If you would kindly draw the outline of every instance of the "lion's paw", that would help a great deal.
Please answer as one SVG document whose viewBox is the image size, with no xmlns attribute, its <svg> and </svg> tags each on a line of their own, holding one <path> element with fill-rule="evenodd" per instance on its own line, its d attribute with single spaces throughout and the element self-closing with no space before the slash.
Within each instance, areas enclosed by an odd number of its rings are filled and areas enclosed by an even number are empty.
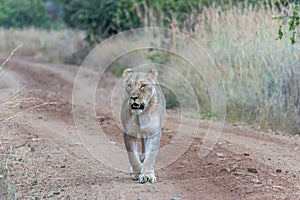
<svg viewBox="0 0 300 200">
<path fill-rule="evenodd" d="M 137 173 L 130 173 L 132 180 L 136 181 L 139 180 L 139 174 Z"/>
<path fill-rule="evenodd" d="M 154 174 L 140 174 L 139 177 L 139 183 L 143 184 L 144 183 L 148 182 L 153 183 L 157 182 L 156 178 Z"/>
<path fill-rule="evenodd" d="M 130 167 L 130 175 L 132 179 L 132 180 L 136 181 L 140 179 L 139 178 L 140 173 L 137 171 L 132 169 L 134 168 Z"/>
</svg>

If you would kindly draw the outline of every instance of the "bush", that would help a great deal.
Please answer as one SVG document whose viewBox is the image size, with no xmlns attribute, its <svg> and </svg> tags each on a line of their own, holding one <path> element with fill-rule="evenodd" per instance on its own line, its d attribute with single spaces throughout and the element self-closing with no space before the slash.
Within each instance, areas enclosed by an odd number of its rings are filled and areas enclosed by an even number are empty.
<svg viewBox="0 0 300 200">
<path fill-rule="evenodd" d="M 31 26 L 39 27 L 44 28 L 48 28 L 50 25 L 50 20 L 47 12 L 47 8 L 44 2 L 40 0 L 2 0 L 0 6 L 0 26 L 6 28 L 12 28 L 10 27 L 21 28 Z"/>
<path fill-rule="evenodd" d="M 88 1 L 84 0 L 66 0 L 64 8 L 64 22 L 70 27 L 86 31 L 86 40 L 91 44 L 97 43 L 103 39 L 123 31 L 144 26 L 156 26 L 170 28 L 175 27 L 185 31 L 194 32 L 196 26 L 198 22 L 197 16 L 205 7 L 216 6 L 223 8 L 227 5 L 236 5 L 245 1 L 239 0 L 226 1 L 220 0 L 209 1 L 207 0 L 158 0 L 154 1 L 144 0 L 92 0 Z M 266 1 L 249 0 L 247 3 L 252 5 L 261 4 L 266 4 Z"/>
<path fill-rule="evenodd" d="M 64 10 L 64 20 L 66 24 L 72 28 L 74 28 L 86 31 L 86 38 L 91 44 L 99 42 L 102 39 L 123 31 L 144 26 L 156 25 L 166 27 L 170 27 L 173 18 L 175 17 L 182 26 L 186 20 L 190 19 L 190 13 L 198 9 L 199 0 L 180 0 L 176 1 L 172 0 L 147 1 L 143 0 L 93 0 L 89 1 L 81 0 L 68 0 L 65 5 Z M 155 20 L 155 25 L 150 21 Z"/>
<path fill-rule="evenodd" d="M 64 9 L 64 20 L 66 24 L 72 28 L 74 28 L 86 31 L 86 40 L 91 44 L 99 42 L 101 38 L 105 38 L 122 31 L 142 26 L 141 20 L 139 19 L 135 5 L 135 0 L 122 0 L 118 1 L 114 0 L 93 0 L 89 1 L 81 0 L 70 0 L 66 2 Z"/>
</svg>

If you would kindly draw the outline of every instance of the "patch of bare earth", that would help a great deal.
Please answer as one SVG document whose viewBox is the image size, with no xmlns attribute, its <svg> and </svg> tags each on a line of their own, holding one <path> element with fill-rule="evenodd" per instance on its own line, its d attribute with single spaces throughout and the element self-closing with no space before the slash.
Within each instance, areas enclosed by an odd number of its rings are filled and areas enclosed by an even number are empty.
<svg viewBox="0 0 300 200">
<path fill-rule="evenodd" d="M 201 147 L 208 124 L 204 121 L 200 123 L 199 132 L 186 152 L 177 160 L 168 166 L 157 171 L 158 182 L 154 184 L 141 184 L 131 180 L 129 174 L 111 169 L 95 159 L 86 149 L 79 137 L 74 125 L 72 109 L 72 93 L 74 78 L 78 68 L 74 66 L 55 64 L 30 62 L 32 61 L 16 56 L 8 62 L 0 82 L 1 88 L 17 89 L 24 86 L 26 90 L 30 91 L 30 95 L 46 102 L 52 102 L 51 106 L 44 106 L 27 111 L 5 126 L 0 138 L 3 148 L 10 148 L 16 156 L 11 163 L 7 180 L 9 187 L 14 189 L 17 199 L 181 199 L 290 199 L 295 200 L 300 199 L 300 140 L 298 136 L 287 136 L 270 133 L 254 131 L 247 128 L 234 126 L 226 124 L 220 139 L 212 152 L 204 158 L 200 159 L 198 153 Z M 124 149 L 121 131 L 109 109 L 97 109 L 97 116 L 93 116 L 85 106 L 81 104 L 82 116 L 92 120 L 96 120 L 103 129 L 108 139 L 114 142 L 114 145 Z M 171 143 L 177 132 L 179 118 L 173 114 L 168 117 L 166 125 L 163 130 L 162 147 Z M 101 81 L 105 84 L 107 91 L 101 91 L 98 95 L 98 102 L 110 105 L 110 99 L 106 98 L 107 92 L 113 89 L 117 79 L 107 74 Z M 87 72 L 86 79 L 93 80 L 93 72 Z M 191 119 L 185 130 L 188 131 L 194 125 Z M 89 137 L 97 134 L 97 130 L 90 129 Z M 89 125 L 88 119 L 85 126 Z M 6 58 L 2 54 L 2 59 Z"/>
</svg>

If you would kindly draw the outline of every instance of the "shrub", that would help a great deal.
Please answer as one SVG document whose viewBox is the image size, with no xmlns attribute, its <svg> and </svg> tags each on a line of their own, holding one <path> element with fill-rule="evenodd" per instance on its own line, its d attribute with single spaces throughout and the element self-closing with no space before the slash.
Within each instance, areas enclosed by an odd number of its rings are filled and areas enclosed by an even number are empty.
<svg viewBox="0 0 300 200">
<path fill-rule="evenodd" d="M 198 23 L 197 15 L 202 12 L 205 7 L 218 6 L 222 9 L 228 5 L 232 6 L 245 1 L 241 0 L 233 0 L 229 1 L 217 0 L 212 1 L 204 0 L 158 0 L 154 1 L 144 0 L 92 0 L 88 1 L 84 0 L 66 0 L 64 8 L 64 20 L 67 26 L 86 31 L 86 40 L 91 44 L 97 43 L 103 39 L 123 31 L 144 26 L 156 26 L 170 28 L 175 26 L 181 30 L 184 30 L 190 32 L 194 32 L 196 24 Z M 259 1 L 255 0 L 249 0 L 244 5 L 268 4 L 263 0 Z"/>
<path fill-rule="evenodd" d="M 31 26 L 39 27 L 44 28 L 48 28 L 50 25 L 50 20 L 47 12 L 47 8 L 44 2 L 40 0 L 21 0 L 23 1 L 15 0 L 2 0 L 0 6 L 0 26 L 6 28 L 12 28 L 10 27 L 21 28 Z"/>
<path fill-rule="evenodd" d="M 135 8 L 135 0 L 122 0 L 118 1 L 114 0 L 93 0 L 89 1 L 81 0 L 70 0 L 66 2 L 64 9 L 64 21 L 69 27 L 78 29 L 86 31 L 86 40 L 92 44 L 98 42 L 103 38 L 108 37 L 121 31 L 128 30 L 128 29 L 140 27 L 142 24 L 137 14 L 137 10 Z"/>
</svg>

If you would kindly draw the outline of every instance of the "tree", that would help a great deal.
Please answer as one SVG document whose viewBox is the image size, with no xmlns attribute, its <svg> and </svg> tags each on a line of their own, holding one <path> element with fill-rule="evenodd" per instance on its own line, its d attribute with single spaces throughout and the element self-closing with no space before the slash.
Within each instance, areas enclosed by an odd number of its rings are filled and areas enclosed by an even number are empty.
<svg viewBox="0 0 300 200">
<path fill-rule="evenodd" d="M 225 9 L 228 6 L 235 6 L 241 4 L 245 5 L 249 4 L 256 5 L 260 5 L 264 6 L 271 2 L 263 0 L 249 0 L 245 2 L 244 0 L 215 0 L 211 1 L 207 0 L 88 0 L 65 0 L 64 13 L 64 21 L 66 25 L 72 28 L 83 30 L 86 32 L 86 39 L 90 44 L 94 44 L 110 36 L 126 30 L 146 26 L 158 26 L 168 28 L 174 26 L 182 30 L 193 32 L 194 28 L 197 23 L 197 16 L 204 7 L 208 7 L 213 5 L 221 7 Z"/>
<path fill-rule="evenodd" d="M 84 0 L 67 0 L 64 9 L 64 20 L 67 25 L 72 28 L 75 28 L 86 31 L 86 38 L 88 42 L 92 44 L 101 41 L 101 39 L 105 38 L 123 31 L 144 26 L 150 26 L 149 22 L 151 18 L 155 18 L 159 26 L 167 27 L 168 28 L 174 16 L 180 24 L 189 19 L 189 14 L 198 7 L 200 0 L 157 0 L 153 1 L 149 0 L 92 0 L 88 1 Z M 150 17 L 149 10 L 153 11 Z"/>
<path fill-rule="evenodd" d="M 84 0 L 67 0 L 64 9 L 64 21 L 69 27 L 78 29 L 86 31 L 86 40 L 91 44 L 99 42 L 101 38 L 105 38 L 122 31 L 142 26 L 142 22 L 138 16 L 136 8 L 138 1 L 132 0 L 92 0 L 88 1 Z"/>
<path fill-rule="evenodd" d="M 50 23 L 49 17 L 47 12 L 47 8 L 44 2 L 40 0 L 1 0 L 0 7 L 0 25 L 1 27 L 10 28 L 12 27 L 21 28 L 29 26 L 33 26 L 38 27 L 45 28 L 49 27 Z"/>
</svg>

